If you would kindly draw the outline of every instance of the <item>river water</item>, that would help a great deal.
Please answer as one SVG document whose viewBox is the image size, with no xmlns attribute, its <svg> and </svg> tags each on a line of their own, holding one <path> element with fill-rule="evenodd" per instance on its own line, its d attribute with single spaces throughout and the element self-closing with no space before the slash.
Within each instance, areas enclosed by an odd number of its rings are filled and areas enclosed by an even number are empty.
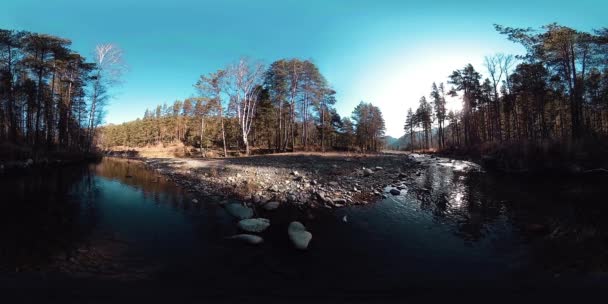
<svg viewBox="0 0 608 304">
<path fill-rule="evenodd" d="M 157 285 L 156 290 L 179 288 L 185 294 L 293 296 L 321 295 L 379 297 L 413 294 L 435 290 L 503 290 L 520 293 L 546 288 L 597 288 L 605 285 L 608 262 L 608 213 L 606 180 L 595 178 L 559 179 L 498 176 L 466 169 L 470 164 L 417 156 L 428 168 L 415 178 L 415 187 L 374 204 L 330 210 L 302 211 L 292 208 L 255 212 L 271 220 L 271 227 L 263 233 L 264 243 L 258 246 L 245 245 L 225 238 L 237 233 L 236 220 L 226 213 L 215 197 L 200 197 L 186 191 L 138 163 L 109 159 L 91 165 L 32 171 L 0 177 L 0 283 L 9 288 L 55 290 L 77 282 L 92 282 L 97 286 L 133 286 L 122 294 Z M 291 220 L 302 221 L 314 236 L 307 251 L 295 250 L 287 238 L 286 227 Z M 90 283 L 84 290 L 93 293 L 97 291 Z"/>
</svg>

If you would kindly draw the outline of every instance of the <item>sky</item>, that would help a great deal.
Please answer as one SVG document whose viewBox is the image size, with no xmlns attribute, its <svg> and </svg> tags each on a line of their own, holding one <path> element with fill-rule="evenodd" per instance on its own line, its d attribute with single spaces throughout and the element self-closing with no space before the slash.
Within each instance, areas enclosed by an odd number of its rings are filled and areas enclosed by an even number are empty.
<svg viewBox="0 0 608 304">
<path fill-rule="evenodd" d="M 386 121 L 387 135 L 398 137 L 402 135 L 406 112 L 409 107 L 416 108 L 421 96 L 428 96 L 433 82 L 447 82 L 448 74 L 470 63 L 484 75 L 483 58 L 496 53 L 521 54 L 523 49 L 494 31 L 493 24 L 520 27 L 536 27 L 555 22 L 581 30 L 607 27 L 608 1 L 597 0 L 507 1 L 434 1 L 374 0 L 369 1 L 345 0 L 275 0 L 158 1 L 120 0 L 89 1 L 77 0 L 4 0 L 0 12 L 0 28 L 32 31 L 60 36 L 73 40 L 72 49 L 90 58 L 94 47 L 101 43 L 115 43 L 123 49 L 129 69 L 120 86 L 112 90 L 113 99 L 107 109 L 106 123 L 119 123 L 142 117 L 145 109 L 197 95 L 193 85 L 201 75 L 215 71 L 245 56 L 269 64 L 278 59 L 295 57 L 314 61 L 337 93 L 337 110 L 340 115 L 348 116 L 360 101 L 370 102 L 380 107 Z M 460 100 L 454 99 L 447 105 L 453 109 L 460 107 Z"/>
</svg>

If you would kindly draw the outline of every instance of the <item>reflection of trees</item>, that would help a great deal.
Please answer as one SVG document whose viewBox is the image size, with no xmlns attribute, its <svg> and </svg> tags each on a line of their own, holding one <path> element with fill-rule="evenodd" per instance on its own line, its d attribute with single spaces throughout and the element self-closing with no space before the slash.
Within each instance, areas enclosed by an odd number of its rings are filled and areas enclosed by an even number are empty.
<svg viewBox="0 0 608 304">
<path fill-rule="evenodd" d="M 606 271 L 608 267 L 608 223 L 606 219 L 608 215 L 608 206 L 605 202 L 608 195 L 608 190 L 605 179 L 592 179 L 581 177 L 571 178 L 561 177 L 527 178 L 518 178 L 504 177 L 496 179 L 493 183 L 502 185 L 491 194 L 507 201 L 504 205 L 504 212 L 526 240 L 532 240 L 532 256 L 537 262 L 557 272 L 586 270 L 595 271 Z"/>
<path fill-rule="evenodd" d="M 145 197 L 151 197 L 155 202 L 159 203 L 163 201 L 167 201 L 168 197 L 174 198 L 174 196 L 167 196 L 166 193 L 171 193 L 180 192 L 178 188 L 173 183 L 164 181 L 166 180 L 154 171 L 146 168 L 141 163 L 120 159 L 103 159 L 100 165 L 96 166 L 95 173 L 99 176 L 125 184 L 142 190 Z M 181 199 L 175 198 L 176 201 L 171 202 L 172 205 L 179 209 Z"/>
<path fill-rule="evenodd" d="M 421 203 L 421 209 L 430 211 L 436 221 L 454 224 L 457 228 L 457 234 L 467 241 L 478 241 L 484 237 L 486 227 L 497 220 L 500 215 L 500 207 L 488 192 L 492 189 L 487 189 L 487 185 L 482 181 L 483 177 L 478 174 L 472 173 L 454 172 L 452 169 L 440 166 L 429 166 L 422 177 L 418 181 L 418 187 L 430 190 L 430 193 L 420 189 L 416 194 L 418 199 Z"/>
<path fill-rule="evenodd" d="M 546 177 L 498 176 L 489 174 L 456 172 L 449 168 L 431 165 L 417 181 L 419 188 L 433 189 L 430 193 L 418 190 L 415 194 L 420 203 L 420 208 L 431 214 L 436 221 L 455 227 L 456 234 L 467 242 L 476 242 L 484 239 L 497 228 L 496 224 L 500 222 L 507 223 L 523 236 L 522 240 L 533 240 L 531 253 L 538 263 L 560 271 L 575 269 L 605 270 L 608 266 L 608 223 L 605 219 L 608 214 L 608 205 L 604 203 L 608 193 L 605 181 Z"/>
<path fill-rule="evenodd" d="M 0 183 L 0 191 L 3 197 L 0 209 L 0 267 L 7 267 L 12 270 L 15 268 L 32 267 L 48 262 L 55 254 L 62 252 L 68 252 L 75 249 L 76 244 L 83 240 L 91 231 L 91 225 L 83 225 L 80 216 L 83 207 L 79 202 L 78 198 L 70 194 L 74 186 L 86 173 L 86 168 L 80 167 L 71 167 L 63 169 L 56 169 L 42 170 L 17 176 L 3 176 Z"/>
</svg>

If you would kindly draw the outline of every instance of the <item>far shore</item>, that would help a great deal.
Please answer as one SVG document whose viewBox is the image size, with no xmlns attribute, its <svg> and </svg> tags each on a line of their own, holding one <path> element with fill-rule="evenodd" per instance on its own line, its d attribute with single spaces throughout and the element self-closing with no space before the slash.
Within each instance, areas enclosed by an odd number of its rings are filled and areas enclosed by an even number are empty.
<svg viewBox="0 0 608 304">
<path fill-rule="evenodd" d="M 269 202 L 277 202 L 281 204 L 293 204 L 303 208 L 326 208 L 330 209 L 353 205 L 366 205 L 390 196 L 400 195 L 401 191 L 407 189 L 424 194 L 424 189 L 416 189 L 415 178 L 423 173 L 423 169 L 429 164 L 419 160 L 411 154 L 406 152 L 366 154 L 331 152 L 327 153 L 307 152 L 295 152 L 232 158 L 216 158 L 212 159 L 173 157 L 156 158 L 113 153 L 110 157 L 125 158 L 140 162 L 190 191 L 201 196 L 219 196 L 237 199 L 253 204 L 263 205 Z M 433 161 L 447 163 L 454 162 L 448 159 L 437 159 Z"/>
</svg>

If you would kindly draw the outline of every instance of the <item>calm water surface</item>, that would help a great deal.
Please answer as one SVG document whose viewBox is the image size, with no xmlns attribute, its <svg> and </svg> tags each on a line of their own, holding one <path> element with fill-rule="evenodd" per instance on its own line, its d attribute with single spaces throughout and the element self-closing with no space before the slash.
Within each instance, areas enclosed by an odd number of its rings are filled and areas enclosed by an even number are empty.
<svg viewBox="0 0 608 304">
<path fill-rule="evenodd" d="M 235 219 L 228 215 L 218 203 L 219 198 L 195 196 L 137 163 L 107 159 L 98 164 L 29 172 L 14 176 L 0 176 L 0 276 L 5 284 L 16 287 L 43 285 L 72 280 L 85 280 L 107 284 L 155 284 L 213 292 L 293 295 L 306 294 L 383 295 L 433 289 L 505 289 L 520 292 L 541 286 L 598 287 L 605 283 L 608 241 L 605 220 L 607 214 L 605 180 L 562 180 L 510 178 L 463 170 L 469 164 L 419 157 L 430 165 L 401 196 L 392 196 L 375 204 L 334 210 L 303 211 L 284 207 L 272 212 L 256 211 L 258 215 L 271 219 L 271 227 L 262 234 L 266 242 L 256 248 L 224 239 L 238 232 Z M 301 220 L 314 235 L 308 251 L 302 252 L 293 249 L 286 235 L 286 227 L 291 220 Z"/>
</svg>

